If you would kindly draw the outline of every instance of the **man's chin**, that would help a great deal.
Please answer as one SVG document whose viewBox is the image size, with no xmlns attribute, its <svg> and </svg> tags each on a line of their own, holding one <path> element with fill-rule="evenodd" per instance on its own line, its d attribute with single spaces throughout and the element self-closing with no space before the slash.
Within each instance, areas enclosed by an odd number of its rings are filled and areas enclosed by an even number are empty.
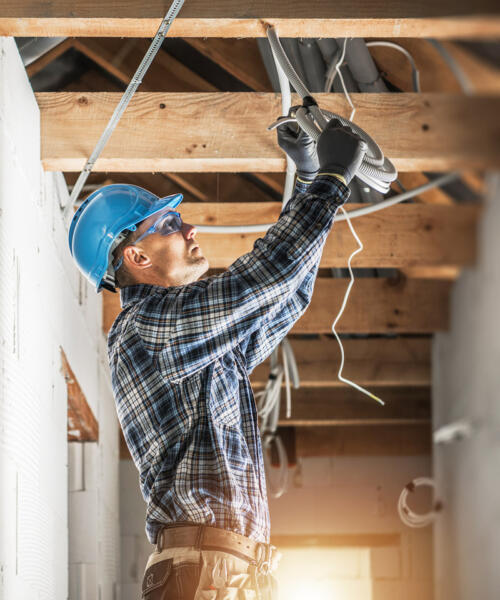
<svg viewBox="0 0 500 600">
<path fill-rule="evenodd" d="M 197 272 L 197 276 L 199 277 L 208 271 L 209 267 L 209 263 L 206 257 L 202 255 L 203 256 L 191 257 L 193 269 Z"/>
</svg>

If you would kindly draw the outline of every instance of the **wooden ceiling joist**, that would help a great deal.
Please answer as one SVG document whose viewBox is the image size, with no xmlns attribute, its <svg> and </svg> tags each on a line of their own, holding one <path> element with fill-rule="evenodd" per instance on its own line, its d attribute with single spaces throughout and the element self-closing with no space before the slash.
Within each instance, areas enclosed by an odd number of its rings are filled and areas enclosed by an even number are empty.
<svg viewBox="0 0 500 600">
<path fill-rule="evenodd" d="M 435 280 L 401 280 L 360 278 L 353 287 L 344 313 L 337 326 L 337 332 L 342 333 L 414 333 L 426 334 L 448 329 L 448 310 L 450 282 Z M 331 325 L 340 308 L 348 280 L 319 278 L 315 284 L 314 293 L 309 307 L 293 328 L 291 333 L 331 333 Z"/>
<path fill-rule="evenodd" d="M 390 387 L 411 386 L 418 388 L 431 386 L 430 354 L 431 342 L 429 337 L 418 338 L 398 337 L 387 338 L 347 339 L 343 341 L 345 356 L 344 376 L 364 386 Z M 344 388 L 345 384 L 338 379 L 337 375 L 340 359 L 340 351 L 336 340 L 331 337 L 323 337 L 319 339 L 290 339 L 298 369 L 301 388 Z M 260 388 L 266 384 L 269 374 L 269 358 L 252 372 L 251 381 L 253 387 Z"/>
<path fill-rule="evenodd" d="M 432 451 L 431 424 L 422 424 L 420 425 L 404 425 L 396 427 L 392 425 L 381 425 L 376 427 L 368 425 L 362 426 L 335 426 L 297 427 L 296 432 L 296 457 L 325 456 L 378 456 L 429 455 Z"/>
<path fill-rule="evenodd" d="M 499 7 L 495 0 L 481 0 L 471 3 L 466 0 L 420 0 L 389 0 L 375 3 L 364 0 L 331 2 L 323 0 L 291 3 L 287 0 L 251 0 L 247 2 L 232 0 L 216 3 L 203 0 L 186 2 L 168 34 L 174 37 L 265 37 L 267 25 L 276 25 L 282 37 L 400 37 L 481 38 L 498 36 L 500 32 Z M 29 36 L 68 36 L 153 37 L 170 3 L 163 0 L 152 0 L 145 4 L 132 0 L 105 2 L 88 0 L 75 3 L 68 0 L 53 0 L 49 3 L 32 0 L 7 0 L 2 3 L 0 15 L 0 35 Z"/>
<path fill-rule="evenodd" d="M 356 390 L 345 385 L 343 388 L 317 389 L 300 389 L 292 391 L 291 414 L 290 418 L 286 418 L 286 408 L 283 396 L 280 409 L 279 425 L 288 426 L 341 426 L 346 425 L 353 426 L 374 425 L 378 426 L 393 425 L 393 426 L 430 424 L 430 388 L 389 388 L 377 390 L 377 395 L 387 403 L 383 406 L 376 402 L 363 396 Z"/>
<path fill-rule="evenodd" d="M 448 299 L 451 285 L 450 281 L 362 278 L 356 281 L 343 316 L 338 325 L 338 332 L 343 333 L 405 333 L 426 334 L 448 329 Z M 310 306 L 292 329 L 291 333 L 331 333 L 331 325 L 339 309 L 348 283 L 348 279 L 339 279 L 317 278 L 313 296 Z M 103 291 L 103 329 L 106 334 L 121 309 L 119 294 Z"/>
<path fill-rule="evenodd" d="M 281 112 L 280 96 L 272 93 L 139 93 L 135 95 L 93 170 L 100 171 L 201 171 L 233 172 L 284 171 L 285 156 L 276 143 L 276 132 L 266 130 Z M 500 110 L 500 96 L 465 96 L 450 94 L 402 94 L 353 94 L 352 98 L 357 110 L 356 122 L 379 143 L 384 152 L 400 171 L 445 171 L 462 168 L 500 167 L 500 137 L 497 117 Z M 45 170 L 80 171 L 94 147 L 122 95 L 114 93 L 37 93 L 37 100 L 41 111 L 42 159 Z M 318 94 L 317 99 L 322 108 L 347 115 L 347 102 L 342 94 Z M 298 102 L 296 95 L 291 102 Z"/>
<path fill-rule="evenodd" d="M 362 240 L 365 248 L 352 262 L 355 267 L 397 268 L 415 266 L 455 266 L 472 265 L 475 259 L 476 239 L 476 225 L 481 209 L 476 205 L 446 206 L 419 204 L 393 206 L 392 207 L 356 220 L 356 229 Z M 222 203 L 181 203 L 180 210 L 185 222 L 202 225 L 238 225 L 277 222 L 282 207 L 280 202 Z M 198 233 L 197 239 L 212 268 L 226 268 L 240 256 L 252 250 L 255 240 L 265 234 L 206 234 Z M 320 266 L 324 268 L 345 267 L 348 257 L 357 247 L 345 220 L 335 224 L 324 249 Z M 347 204 L 345 209 L 352 210 L 366 205 Z"/>
<path fill-rule="evenodd" d="M 128 86 L 149 45 L 149 41 L 140 39 L 87 39 L 72 39 L 72 46 Z M 216 91 L 214 86 L 166 52 L 159 52 L 147 72 L 141 84 L 141 91 L 169 91 L 173 92 Z"/>
</svg>

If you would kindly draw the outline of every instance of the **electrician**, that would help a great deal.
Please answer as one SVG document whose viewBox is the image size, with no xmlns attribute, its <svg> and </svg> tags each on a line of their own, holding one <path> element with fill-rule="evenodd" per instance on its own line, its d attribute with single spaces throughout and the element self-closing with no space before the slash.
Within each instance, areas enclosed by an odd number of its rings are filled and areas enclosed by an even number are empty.
<svg viewBox="0 0 500 600">
<path fill-rule="evenodd" d="M 147 504 L 145 532 L 156 548 L 149 558 L 143 580 L 143 599 L 171 599 L 234 598 L 234 589 L 251 590 L 261 599 L 276 599 L 276 580 L 272 574 L 279 554 L 270 543 L 270 524 L 261 444 L 249 375 L 256 365 L 264 361 L 302 315 L 310 302 L 324 244 L 332 227 L 337 210 L 349 196 L 348 184 L 361 162 L 367 145 L 355 133 L 335 120 L 330 122 L 316 142 L 286 125 L 278 127 L 278 143 L 297 165 L 297 178 L 294 193 L 275 224 L 254 245 L 252 251 L 236 260 L 224 273 L 202 278 L 210 266 L 196 240 L 196 227 L 184 222 L 177 209 L 183 197 L 179 193 L 162 199 L 135 185 L 110 184 L 91 194 L 74 215 L 69 232 L 70 249 L 79 268 L 99 291 L 120 289 L 121 310 L 108 333 L 108 355 L 118 416 L 129 449 L 140 476 L 140 488 Z"/>
</svg>

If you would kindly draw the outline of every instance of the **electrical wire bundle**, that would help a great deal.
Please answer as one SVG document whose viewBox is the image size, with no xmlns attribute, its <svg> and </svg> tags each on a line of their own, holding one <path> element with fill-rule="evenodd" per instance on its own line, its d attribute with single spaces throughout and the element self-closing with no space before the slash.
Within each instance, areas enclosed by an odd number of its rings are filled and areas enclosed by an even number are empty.
<svg viewBox="0 0 500 600">
<path fill-rule="evenodd" d="M 432 510 L 426 514 L 417 514 L 408 507 L 407 501 L 409 493 L 413 493 L 418 486 L 430 486 L 434 491 L 435 487 L 434 481 L 432 479 L 425 477 L 420 477 L 414 479 L 403 488 L 399 498 L 397 507 L 399 515 L 404 524 L 410 527 L 417 528 L 422 528 L 434 522 L 437 513 L 441 508 L 441 502 L 434 502 L 434 506 Z"/>
<path fill-rule="evenodd" d="M 275 348 L 270 358 L 270 371 L 267 383 L 263 390 L 255 394 L 255 398 L 260 422 L 260 428 L 263 450 L 264 463 L 268 485 L 268 492 L 271 497 L 278 498 L 286 491 L 288 480 L 288 459 L 286 450 L 280 437 L 277 432 L 281 402 L 281 394 L 283 379 L 285 380 L 286 400 L 286 419 L 291 417 L 291 385 L 297 389 L 300 385 L 299 373 L 291 345 L 287 338 L 284 338 L 279 346 Z M 272 474 L 271 455 L 273 443 L 278 457 L 279 465 L 277 469 L 278 475 Z M 279 364 L 279 351 L 281 347 L 283 364 Z"/>
</svg>

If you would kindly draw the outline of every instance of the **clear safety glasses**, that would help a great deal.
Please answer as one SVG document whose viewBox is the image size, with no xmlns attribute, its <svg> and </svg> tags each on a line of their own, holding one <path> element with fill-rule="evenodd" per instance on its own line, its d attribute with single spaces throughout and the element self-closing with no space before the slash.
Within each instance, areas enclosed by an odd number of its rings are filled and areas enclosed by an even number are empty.
<svg viewBox="0 0 500 600">
<path fill-rule="evenodd" d="M 145 237 L 154 233 L 158 233 L 163 236 L 166 236 L 181 230 L 183 222 L 180 213 L 175 211 L 168 211 L 168 212 L 161 214 L 157 220 L 136 240 L 128 245 L 135 245 L 145 238 Z M 118 262 L 113 268 L 115 272 L 122 266 L 123 260 L 123 255 Z"/>
</svg>

